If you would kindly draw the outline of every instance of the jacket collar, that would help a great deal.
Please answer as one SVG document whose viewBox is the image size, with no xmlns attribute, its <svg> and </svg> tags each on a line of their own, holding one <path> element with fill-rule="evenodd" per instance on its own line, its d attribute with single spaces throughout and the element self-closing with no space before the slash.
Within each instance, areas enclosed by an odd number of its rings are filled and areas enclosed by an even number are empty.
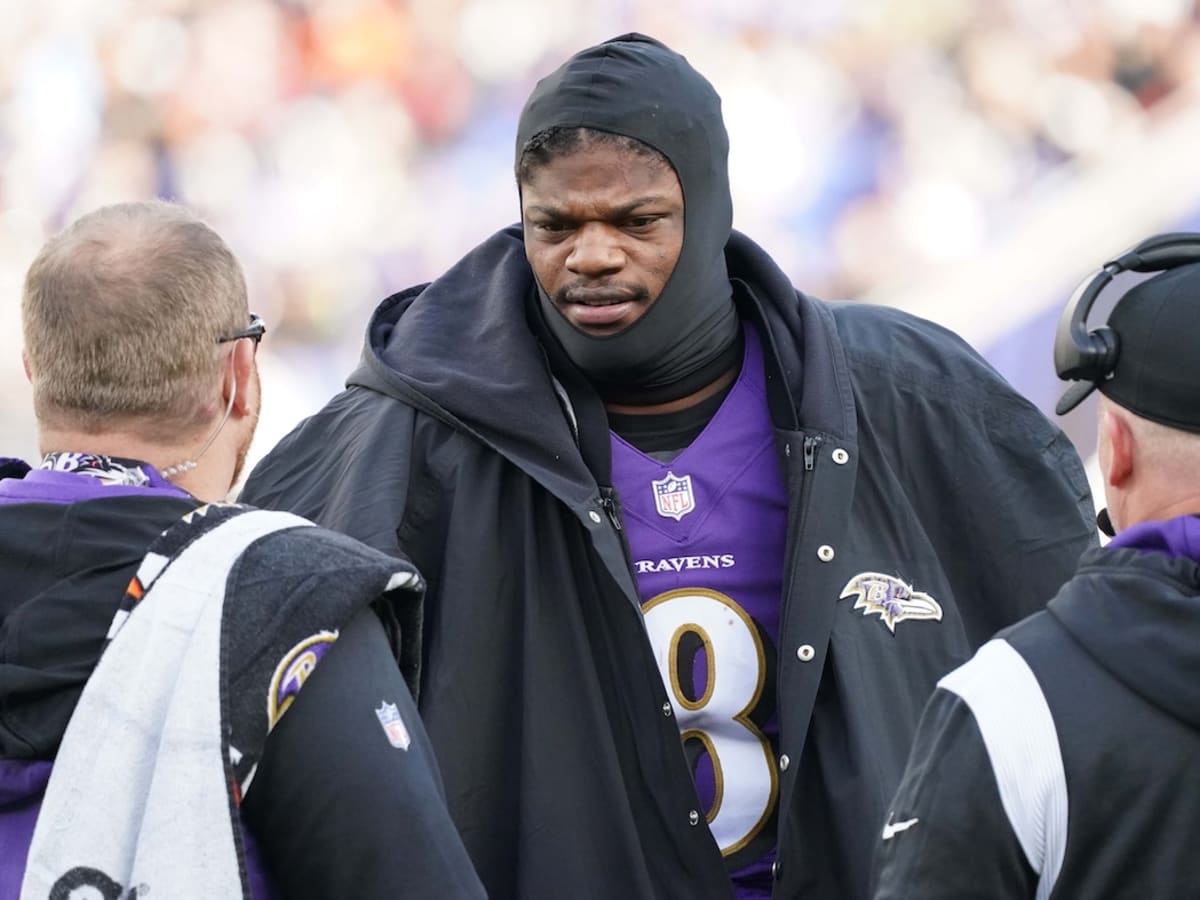
<svg viewBox="0 0 1200 900">
<path fill-rule="evenodd" d="M 489 445 L 563 499 L 584 501 L 593 495 L 597 481 L 580 455 L 569 415 L 563 412 L 561 387 L 571 374 L 554 370 L 527 319 L 527 300 L 534 286 L 518 225 L 495 233 L 435 281 L 385 298 L 371 319 L 361 363 L 348 380 L 348 386 L 362 386 L 402 400 Z M 738 294 L 741 314 L 754 322 L 763 338 L 772 416 L 777 427 L 792 432 L 801 427 L 854 439 L 854 406 L 847 368 L 832 316 L 825 304 L 798 293 L 767 253 L 750 239 L 734 231 L 726 248 L 727 263 Z"/>
</svg>

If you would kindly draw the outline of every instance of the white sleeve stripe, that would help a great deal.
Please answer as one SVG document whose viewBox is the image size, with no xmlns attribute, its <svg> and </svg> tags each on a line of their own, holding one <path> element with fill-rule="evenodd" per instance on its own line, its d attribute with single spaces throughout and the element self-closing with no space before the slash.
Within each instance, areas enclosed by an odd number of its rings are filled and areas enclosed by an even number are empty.
<svg viewBox="0 0 1200 900">
<path fill-rule="evenodd" d="M 389 579 L 384 588 L 385 593 L 402 588 L 410 588 L 419 583 L 419 576 L 412 572 L 404 571 L 399 571 L 392 574 Z"/>
<path fill-rule="evenodd" d="M 1003 808 L 1032 869 L 1039 875 L 1037 900 L 1048 898 L 1061 869 L 1066 839 L 1068 796 L 1060 747 L 1054 721 L 1035 675 L 1021 655 L 1006 641 L 995 639 L 984 645 L 972 660 L 940 679 L 938 686 L 961 697 L 971 711 L 980 730 L 995 775 Z"/>
<path fill-rule="evenodd" d="M 121 629 L 129 615 L 129 611 L 118 609 L 113 618 L 105 639 L 111 641 Z"/>
</svg>

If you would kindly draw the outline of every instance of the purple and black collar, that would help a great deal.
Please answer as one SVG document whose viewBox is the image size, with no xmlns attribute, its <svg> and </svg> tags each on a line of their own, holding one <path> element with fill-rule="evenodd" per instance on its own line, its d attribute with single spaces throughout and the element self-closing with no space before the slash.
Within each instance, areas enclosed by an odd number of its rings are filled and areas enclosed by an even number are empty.
<svg viewBox="0 0 1200 900">
<path fill-rule="evenodd" d="M 35 469 L 22 461 L 12 459 L 0 460 L 0 504 L 32 502 L 67 503 L 118 496 L 162 496 L 191 497 L 187 492 L 167 481 L 152 465 L 138 460 L 75 452 L 54 452 L 46 455 Z"/>
</svg>

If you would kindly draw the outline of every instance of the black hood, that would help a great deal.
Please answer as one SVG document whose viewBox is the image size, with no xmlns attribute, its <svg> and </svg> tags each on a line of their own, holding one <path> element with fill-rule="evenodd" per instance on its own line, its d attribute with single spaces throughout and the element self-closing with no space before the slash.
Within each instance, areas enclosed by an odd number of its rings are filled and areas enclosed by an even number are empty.
<svg viewBox="0 0 1200 900">
<path fill-rule="evenodd" d="M 582 504 L 594 493 L 597 483 L 580 454 L 564 399 L 556 387 L 551 365 L 527 313 L 533 277 L 525 257 L 520 226 L 513 225 L 493 235 L 431 284 L 417 286 L 387 297 L 371 316 L 361 363 L 347 380 L 347 387 L 361 386 L 400 400 L 490 446 L 561 499 Z M 756 326 L 766 349 L 771 417 L 779 429 L 796 430 L 798 423 L 833 434 L 853 435 L 856 427 L 853 405 L 841 391 L 849 382 L 824 305 L 800 296 L 769 255 L 749 238 L 734 231 L 724 252 L 731 280 L 739 285 L 739 312 Z M 826 389 L 808 389 L 807 372 L 825 373 L 814 380 Z"/>
<path fill-rule="evenodd" d="M 1078 573 L 1049 604 L 1048 609 L 1099 664 L 1117 680 L 1156 707 L 1197 730 L 1200 725 L 1200 560 L 1128 548 L 1100 548 L 1087 551 L 1082 557 Z"/>
<path fill-rule="evenodd" d="M 92 672 L 104 646 L 105 637 L 130 580 L 152 542 L 165 526 L 198 504 L 189 498 L 131 496 L 69 504 L 35 503 L 0 505 L 0 559 L 4 559 L 4 589 L 0 594 L 0 758 L 52 759 L 85 683 Z"/>
<path fill-rule="evenodd" d="M 728 140 L 722 116 L 720 99 L 711 85 L 684 58 L 656 40 L 639 34 L 627 34 L 580 52 L 538 83 L 521 114 L 516 141 L 517 163 L 528 140 L 549 129 L 583 127 L 633 138 L 659 151 L 673 166 L 684 196 L 684 238 L 680 257 L 665 287 L 645 315 L 619 334 L 597 338 L 574 329 L 540 291 L 545 324 L 567 353 L 603 395 L 633 402 L 666 399 L 672 385 L 685 384 L 725 356 L 737 339 L 737 321 L 723 252 L 732 228 L 732 204 L 728 176 Z"/>
<path fill-rule="evenodd" d="M 362 362 L 347 380 L 347 387 L 360 385 L 399 399 L 496 449 L 558 496 L 581 503 L 588 500 L 596 484 L 579 454 L 568 417 L 562 414 L 545 353 L 527 319 L 527 304 L 535 281 L 525 257 L 520 226 L 510 226 L 479 245 L 433 283 L 412 288 L 386 298 L 375 311 L 368 327 Z"/>
</svg>

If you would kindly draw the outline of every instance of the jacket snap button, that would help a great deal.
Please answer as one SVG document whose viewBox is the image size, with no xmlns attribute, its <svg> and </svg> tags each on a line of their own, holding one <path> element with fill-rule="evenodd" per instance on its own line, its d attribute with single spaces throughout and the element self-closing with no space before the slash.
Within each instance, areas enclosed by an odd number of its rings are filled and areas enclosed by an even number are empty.
<svg viewBox="0 0 1200 900">
<path fill-rule="evenodd" d="M 823 562 L 829 562 L 835 557 L 835 550 L 829 545 L 821 545 L 818 549 L 817 554 L 819 559 Z"/>
<path fill-rule="evenodd" d="M 773 878 L 778 879 L 781 873 L 781 863 L 779 859 L 776 859 L 773 863 L 771 867 L 771 873 Z"/>
<path fill-rule="evenodd" d="M 699 814 L 696 810 L 691 810 L 689 813 L 689 821 L 692 826 L 696 826 L 699 822 L 700 819 Z"/>
<path fill-rule="evenodd" d="M 832 458 L 835 463 L 839 465 L 843 465 L 849 461 L 849 454 L 843 448 L 837 448 L 832 453 Z"/>
<path fill-rule="evenodd" d="M 594 524 L 599 524 L 601 521 L 601 516 L 598 512 L 594 511 L 589 511 L 589 517 Z"/>
<path fill-rule="evenodd" d="M 786 754 L 782 754 L 779 759 L 779 766 L 782 771 L 786 771 L 790 764 L 790 757 Z"/>
<path fill-rule="evenodd" d="M 815 650 L 812 645 L 804 644 L 799 647 L 797 651 L 797 655 L 800 661 L 807 662 L 811 661 L 815 655 Z"/>
<path fill-rule="evenodd" d="M 662 704 L 662 712 L 665 717 L 671 717 L 672 713 L 672 707 L 669 701 Z"/>
</svg>

